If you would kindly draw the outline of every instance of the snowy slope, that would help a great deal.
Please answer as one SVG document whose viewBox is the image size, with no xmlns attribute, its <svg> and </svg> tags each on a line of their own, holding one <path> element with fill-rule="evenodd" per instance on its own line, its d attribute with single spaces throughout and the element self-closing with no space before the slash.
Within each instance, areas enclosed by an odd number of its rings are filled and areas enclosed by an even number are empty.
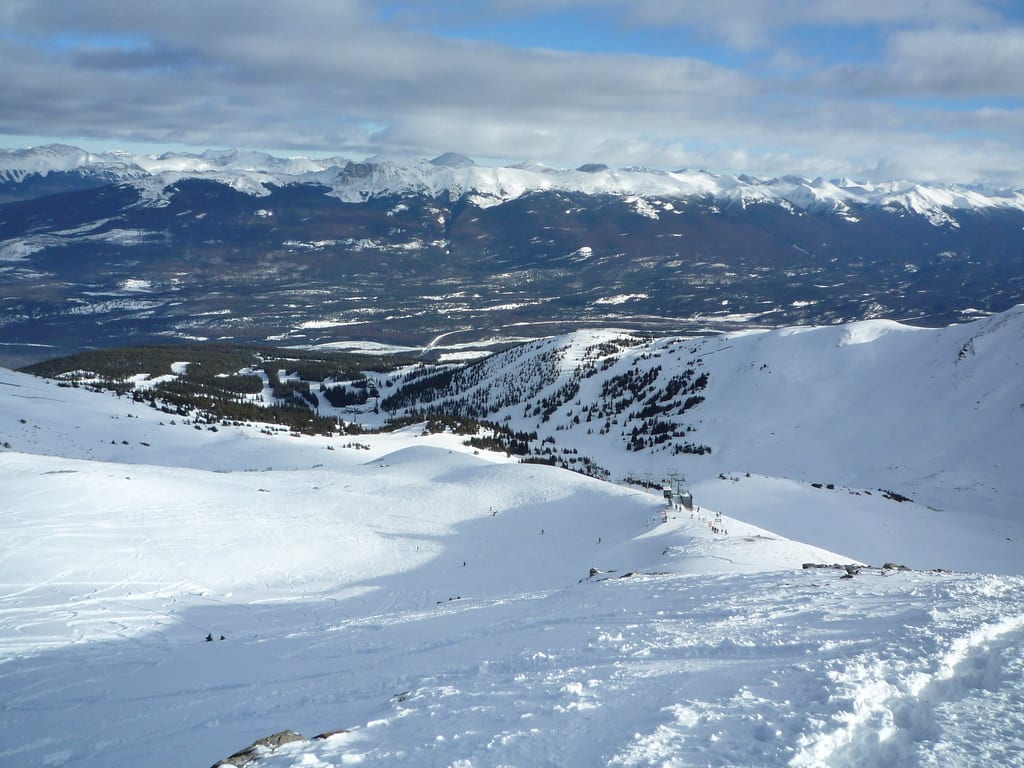
<svg viewBox="0 0 1024 768">
<path fill-rule="evenodd" d="M 240 150 L 207 151 L 200 154 L 169 153 L 157 156 L 131 155 L 118 151 L 95 155 L 62 144 L 28 149 L 0 150 L 0 181 L 21 181 L 33 174 L 45 175 L 50 171 L 105 167 L 141 189 L 145 198 L 156 204 L 165 199 L 165 190 L 184 178 L 203 178 L 221 182 L 248 194 L 265 196 L 268 184 L 313 183 L 328 185 L 331 194 L 351 203 L 371 198 L 415 193 L 455 200 L 466 197 L 480 207 L 498 205 L 532 192 L 547 191 L 619 196 L 640 201 L 706 198 L 737 205 L 776 204 L 795 210 L 822 210 L 856 222 L 856 206 L 882 207 L 922 217 L 935 226 L 959 226 L 948 212 L 958 210 L 1024 209 L 1024 191 L 952 185 L 931 185 L 908 181 L 863 184 L 846 179 L 829 180 L 788 176 L 769 179 L 685 170 L 671 172 L 642 168 L 612 169 L 600 165 L 586 170 L 556 169 L 529 163 L 503 167 L 480 166 L 465 158 L 455 163 L 444 155 L 431 161 L 402 158 L 374 158 L 357 164 L 340 157 L 317 158 L 278 158 L 264 153 Z M 679 212 L 674 206 L 638 205 L 638 213 L 655 217 Z"/>
<path fill-rule="evenodd" d="M 613 471 L 613 479 L 684 475 L 707 504 L 793 538 L 814 534 L 816 543 L 874 562 L 914 557 L 913 566 L 1019 573 L 1024 559 L 1024 482 L 1019 471 L 1024 411 L 1024 305 L 968 324 L 939 329 L 921 329 L 885 321 L 687 339 L 632 340 L 623 332 L 580 332 L 512 349 L 468 368 L 433 404 L 447 409 L 473 407 L 473 414 L 553 440 L 559 456 L 572 450 Z M 705 399 L 689 408 L 682 404 L 690 390 L 673 393 L 673 379 L 691 384 L 705 374 L 708 384 L 693 395 Z M 674 425 L 668 442 L 652 445 L 654 422 Z M 835 519 L 858 520 L 869 508 L 874 525 L 835 526 Z M 702 456 L 675 451 L 685 443 L 706 446 L 711 452 Z M 648 445 L 630 451 L 631 434 L 639 428 Z M 645 418 L 640 413 L 652 403 L 666 410 Z M 916 538 L 928 545 L 905 549 Z"/>
<path fill-rule="evenodd" d="M 258 766 L 435 765 L 683 766 L 1024 765 L 1024 580 L 999 551 L 978 574 L 866 569 L 848 580 L 844 570 L 800 568 L 802 564 L 861 562 L 865 529 L 896 544 L 893 559 L 934 565 L 944 525 L 959 525 L 961 550 L 985 545 L 976 523 L 997 518 L 983 507 L 913 532 L 889 525 L 934 509 L 855 493 L 852 481 L 907 479 L 898 492 L 942 490 L 955 455 L 936 449 L 893 469 L 877 451 L 924 450 L 927 436 L 889 435 L 866 454 L 862 410 L 844 407 L 858 391 L 871 409 L 883 403 L 870 387 L 842 387 L 827 371 L 870 370 L 880 388 L 920 419 L 965 397 L 969 405 L 949 428 L 990 430 L 989 451 L 978 433 L 971 468 L 980 471 L 999 455 L 1012 466 L 1018 424 L 1003 407 L 1019 394 L 1020 311 L 940 332 L 876 324 L 641 345 L 619 344 L 609 373 L 683 357 L 698 343 L 709 375 L 697 437 L 716 442 L 713 455 L 683 458 L 711 462 L 693 487 L 700 511 L 668 509 L 659 494 L 468 449 L 453 435 L 425 435 L 416 427 L 391 435 L 301 438 L 256 427 L 201 429 L 129 400 L 0 370 L 0 456 L 0 765 L 205 766 L 284 728 L 328 738 L 299 740 L 259 759 Z M 551 339 L 539 367 L 520 349 L 519 380 L 532 369 L 548 382 L 532 397 L 564 385 L 580 363 L 594 356 L 597 336 Z M 956 498 L 990 498 L 998 511 L 1021 482 L 997 466 L 984 477 L 1006 485 Z M 576 435 L 605 450 L 617 474 L 643 470 L 607 441 L 562 428 L 558 445 Z M 791 419 L 780 450 L 754 443 L 750 424 L 778 432 Z M 843 442 L 831 452 L 807 434 L 814 418 Z M 919 475 L 925 459 L 937 462 L 938 486 Z M 961 387 L 943 401 L 949 364 Z M 546 423 L 565 427 L 571 400 Z M 786 537 L 764 522 L 790 524 L 801 521 Z M 500 375 L 492 357 L 479 380 Z M 839 484 L 835 490 L 809 485 L 813 477 Z"/>
</svg>

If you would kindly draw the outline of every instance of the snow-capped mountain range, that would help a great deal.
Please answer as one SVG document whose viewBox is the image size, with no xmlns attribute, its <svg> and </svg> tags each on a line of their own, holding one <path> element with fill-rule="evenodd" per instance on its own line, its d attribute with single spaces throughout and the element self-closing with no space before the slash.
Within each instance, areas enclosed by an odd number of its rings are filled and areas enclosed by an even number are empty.
<svg viewBox="0 0 1024 768">
<path fill-rule="evenodd" d="M 478 207 L 499 205 L 536 190 L 660 199 L 712 198 L 726 204 L 776 204 L 796 210 L 820 210 L 855 219 L 857 206 L 897 207 L 921 216 L 938 226 L 953 223 L 949 210 L 1024 209 L 1024 190 L 986 188 L 951 184 L 937 185 L 905 181 L 877 183 L 792 177 L 765 178 L 687 170 L 667 171 L 645 168 L 612 169 L 602 164 L 589 164 L 573 170 L 550 168 L 532 162 L 502 167 L 482 167 L 463 155 L 448 152 L 431 160 L 379 157 L 356 163 L 341 157 L 316 158 L 298 157 L 280 158 L 261 152 L 237 150 L 207 151 L 198 154 L 172 153 L 150 156 L 117 151 L 94 154 L 66 145 L 49 145 L 30 149 L 0 150 L 0 182 L 24 182 L 31 176 L 73 172 L 130 182 L 143 190 L 151 201 L 164 200 L 165 190 L 183 178 L 204 178 L 224 183 L 248 194 L 267 195 L 269 185 L 312 183 L 327 185 L 331 194 L 346 202 L 361 202 L 371 198 L 405 194 L 422 194 L 456 200 L 467 196 Z"/>
<path fill-rule="evenodd" d="M 916 320 L 939 326 L 1006 309 L 1024 300 L 1024 192 L 895 182 L 884 184 L 608 168 L 597 163 L 566 171 L 537 166 L 485 167 L 452 152 L 427 161 L 392 157 L 353 162 L 342 159 L 279 158 L 235 150 L 149 157 L 115 153 L 92 155 L 70 146 L 0 153 L 0 325 L 5 337 L 0 359 L 14 365 L 81 349 L 157 341 L 199 339 L 295 345 L 368 342 L 436 349 L 435 338 L 485 349 L 568 330 L 612 326 L 659 334 L 699 333 L 869 319 Z"/>
<path fill-rule="evenodd" d="M 454 392 L 520 427 L 547 429 L 554 447 L 601 457 L 611 469 L 611 483 L 469 447 L 459 435 L 428 433 L 420 422 L 396 433 L 299 437 L 263 424 L 221 425 L 217 432 L 129 399 L 0 369 L 0 756 L 4 767 L 162 765 L 247 765 L 251 768 L 436 765 L 478 768 L 519 765 L 627 767 L 721 765 L 821 768 L 857 765 L 1018 766 L 1024 745 L 1024 595 L 1019 438 L 1024 411 L 1024 306 L 962 326 L 927 330 L 883 321 L 689 339 L 637 339 L 612 331 L 583 332 L 536 342 L 466 369 Z M 667 406 L 706 373 L 703 397 L 683 414 L 713 454 L 671 456 L 654 448 L 625 452 L 619 432 L 630 412 L 647 404 Z M 625 476 L 666 480 L 672 470 L 687 477 L 695 509 L 667 505 L 660 487 L 644 490 Z M 588 431 L 586 406 L 604 406 L 622 402 L 610 432 Z M 523 411 L 524 402 L 550 406 L 546 417 Z M 184 375 L 190 362 L 181 359 L 165 375 Z M 504 404 L 517 386 L 527 399 Z"/>
</svg>

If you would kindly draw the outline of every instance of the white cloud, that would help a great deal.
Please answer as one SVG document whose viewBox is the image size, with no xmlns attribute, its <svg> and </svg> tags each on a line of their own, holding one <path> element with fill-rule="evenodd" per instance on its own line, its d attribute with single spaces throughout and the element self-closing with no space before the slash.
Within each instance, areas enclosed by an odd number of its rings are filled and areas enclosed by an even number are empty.
<svg viewBox="0 0 1024 768">
<path fill-rule="evenodd" d="M 666 2 L 662 0 L 491 0 L 482 4 L 506 15 L 512 15 L 524 12 L 548 13 L 554 10 L 574 10 L 582 12 L 615 14 L 632 24 L 661 28 L 667 26 L 694 28 L 711 33 L 740 48 L 768 45 L 777 31 L 797 26 L 857 26 L 986 25 L 999 23 L 1001 0 L 898 0 L 814 0 L 716 0 L 712 2 Z"/>
<path fill-rule="evenodd" d="M 891 74 L 893 81 L 902 82 L 919 93 L 946 96 L 977 98 L 990 96 L 1024 98 L 1024 28 L 993 30 L 968 30 L 934 29 L 909 31 L 896 34 L 890 44 Z"/>
<path fill-rule="evenodd" d="M 238 146 L 363 154 L 402 151 L 428 156 L 450 149 L 481 157 L 528 158 L 566 165 L 585 161 L 815 175 L 877 175 L 880 169 L 901 169 L 911 176 L 957 179 L 1024 177 L 1020 107 L 1005 103 L 1023 95 L 1024 29 L 1009 24 L 990 26 L 999 3 L 965 0 L 770 2 L 766 0 L 723 0 L 714 4 L 563 0 L 560 7 L 629 15 L 634 24 L 683 24 L 753 46 L 793 24 L 888 24 L 884 57 L 822 66 L 818 56 L 783 46 L 752 56 L 746 69 L 691 57 L 557 51 L 443 37 L 407 25 L 411 8 L 387 20 L 376 16 L 372 5 L 354 0 L 310 0 L 295 8 L 270 0 L 211 0 L 168 4 L 125 4 L 119 0 L 6 2 L 0 16 L 10 34 L 0 38 L 0 67 L 19 76 L 0 79 L 0 134 L 92 137 L 117 142 L 165 142 L 198 146 Z M 494 13 L 549 12 L 556 4 L 503 0 L 473 10 L 478 21 Z M 916 104 L 913 99 L 996 99 L 990 103 Z"/>
</svg>

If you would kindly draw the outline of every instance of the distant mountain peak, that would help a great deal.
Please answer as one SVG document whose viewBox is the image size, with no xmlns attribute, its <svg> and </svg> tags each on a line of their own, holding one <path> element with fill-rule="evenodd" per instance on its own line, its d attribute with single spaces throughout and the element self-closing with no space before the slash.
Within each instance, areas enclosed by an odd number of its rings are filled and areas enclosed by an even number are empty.
<svg viewBox="0 0 1024 768">
<path fill-rule="evenodd" d="M 463 168 L 471 167 L 477 165 L 470 157 L 454 152 L 446 152 L 428 161 L 431 165 L 440 167 Z"/>
</svg>

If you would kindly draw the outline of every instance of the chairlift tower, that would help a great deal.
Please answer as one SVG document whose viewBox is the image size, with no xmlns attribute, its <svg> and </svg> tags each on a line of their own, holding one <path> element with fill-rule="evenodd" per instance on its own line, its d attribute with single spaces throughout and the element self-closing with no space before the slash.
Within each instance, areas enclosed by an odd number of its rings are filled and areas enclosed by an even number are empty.
<svg viewBox="0 0 1024 768">
<path fill-rule="evenodd" d="M 685 488 L 685 476 L 677 472 L 670 472 L 669 477 L 671 485 L 665 489 L 666 496 L 674 506 L 680 506 L 690 510 L 694 509 L 692 493 Z"/>
</svg>

